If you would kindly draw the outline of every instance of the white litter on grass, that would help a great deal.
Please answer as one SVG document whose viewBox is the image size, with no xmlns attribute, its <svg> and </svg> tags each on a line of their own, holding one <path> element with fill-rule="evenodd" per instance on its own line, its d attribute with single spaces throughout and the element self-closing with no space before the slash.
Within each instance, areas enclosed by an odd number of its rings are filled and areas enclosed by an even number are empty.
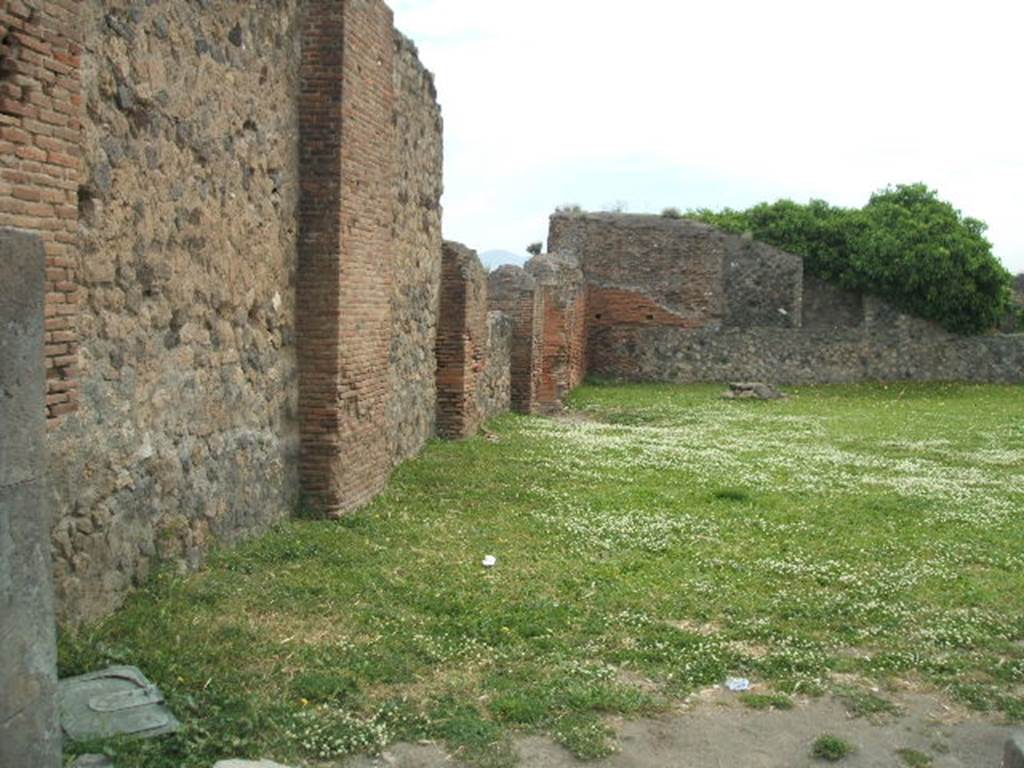
<svg viewBox="0 0 1024 768">
<path fill-rule="evenodd" d="M 488 555 L 483 558 L 482 565 L 487 568 L 493 568 L 497 563 L 497 558 L 492 555 Z"/>
<path fill-rule="evenodd" d="M 733 692 L 742 692 L 750 690 L 751 684 L 749 680 L 745 678 L 728 678 L 725 683 L 726 688 Z"/>
</svg>

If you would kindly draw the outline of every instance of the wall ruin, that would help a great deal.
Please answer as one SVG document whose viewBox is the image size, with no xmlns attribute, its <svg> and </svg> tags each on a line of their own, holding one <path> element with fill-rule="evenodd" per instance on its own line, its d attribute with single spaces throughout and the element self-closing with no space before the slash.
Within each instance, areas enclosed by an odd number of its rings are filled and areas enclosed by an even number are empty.
<svg viewBox="0 0 1024 768">
<path fill-rule="evenodd" d="M 414 44 L 396 31 L 394 73 L 396 137 L 398 166 L 395 177 L 394 216 L 395 242 L 391 301 L 392 333 L 389 365 L 392 395 L 389 407 L 389 432 L 392 438 L 390 453 L 394 464 L 415 456 L 435 431 L 435 409 L 436 395 L 434 350 L 438 321 L 442 239 L 441 218 L 443 127 L 433 77 L 421 64 Z"/>
<path fill-rule="evenodd" d="M 531 413 L 535 411 L 541 375 L 543 336 L 543 295 L 537 288 L 536 280 L 520 267 L 505 265 L 488 274 L 488 302 L 491 309 L 503 312 L 509 319 L 511 326 L 510 355 L 510 407 L 520 413 Z"/>
<path fill-rule="evenodd" d="M 512 319 L 501 311 L 488 311 L 487 316 L 487 341 L 482 370 L 477 382 L 476 409 L 479 415 L 481 425 L 493 418 L 511 410 L 511 359 L 513 324 Z"/>
<path fill-rule="evenodd" d="M 582 382 L 586 374 L 587 320 L 587 297 L 583 273 L 575 256 L 567 249 L 548 254 L 541 254 L 527 262 L 525 269 L 534 278 L 540 299 L 540 315 L 535 321 L 541 328 L 539 379 L 530 412 L 553 413 L 561 412 L 569 393 Z"/>
<path fill-rule="evenodd" d="M 929 322 L 903 314 L 877 298 L 847 292 L 803 273 L 802 258 L 696 222 L 659 217 L 612 214 L 568 214 L 552 216 L 549 249 L 578 258 L 588 290 L 587 334 L 588 372 L 619 380 L 692 382 L 761 379 L 775 383 L 806 384 L 884 380 L 956 380 L 982 382 L 1024 382 L 1024 335 L 956 336 Z"/>
<path fill-rule="evenodd" d="M 77 316 L 80 299 L 76 245 L 78 212 L 82 103 L 80 69 L 82 62 L 81 29 L 78 16 L 79 0 L 10 0 L 0 5 L 0 226 L 38 233 L 42 237 L 47 255 L 45 326 L 45 351 L 47 386 L 46 408 L 50 428 L 57 427 L 63 417 L 77 410 L 79 397 Z"/>
<path fill-rule="evenodd" d="M 280 0 L 271 4 L 62 0 L 20 0 L 2 5 L 0 84 L 0 224 L 38 232 L 47 243 L 50 479 L 56 506 L 53 554 L 63 620 L 73 622 L 107 613 L 161 561 L 194 568 L 211 546 L 257 533 L 299 508 L 300 483 L 308 489 L 307 504 L 321 513 L 336 514 L 365 502 L 384 484 L 393 464 L 415 453 L 434 432 L 434 348 L 440 269 L 441 120 L 431 75 L 420 65 L 414 45 L 393 30 L 389 8 L 378 0 Z"/>
<path fill-rule="evenodd" d="M 440 436 L 455 440 L 473 437 L 486 421 L 510 409 L 512 385 L 512 340 L 515 327 L 511 317 L 494 308 L 489 299 L 489 278 L 476 252 L 458 243 L 444 241 L 443 250 L 440 309 L 436 345 L 437 432 Z"/>
<path fill-rule="evenodd" d="M 587 314 L 588 298 L 580 268 L 574 256 L 562 253 L 536 255 L 522 268 L 506 265 L 488 275 L 489 306 L 507 316 L 511 325 L 510 360 L 511 408 L 522 413 L 557 413 L 563 410 L 567 396 L 585 378 L 587 363 Z"/>
<path fill-rule="evenodd" d="M 783 382 L 930 377 L 1020 380 L 1019 344 L 1008 336 L 963 341 L 865 297 L 849 296 L 805 278 L 799 258 L 697 225 L 651 217 L 555 216 L 550 251 L 522 270 L 503 268 L 489 277 L 463 253 L 448 265 L 442 290 L 441 207 L 442 124 L 433 81 L 381 0 L 276 0 L 272 3 L 102 0 L 7 0 L 0 14 L 0 225 L 39 233 L 47 253 L 45 325 L 55 574 L 63 619 L 69 623 L 106 614 L 160 562 L 195 568 L 211 547 L 257 533 L 299 509 L 334 516 L 367 502 L 382 488 L 395 464 L 415 454 L 435 432 L 462 438 L 510 406 L 527 413 L 558 411 L 587 371 L 620 378 L 688 380 L 759 377 Z"/>
<path fill-rule="evenodd" d="M 440 310 L 436 342 L 437 430 L 439 435 L 451 439 L 460 439 L 475 435 L 481 421 L 476 398 L 477 379 L 482 370 L 486 352 L 487 324 L 486 311 L 486 273 L 475 252 L 458 243 L 444 242 L 443 249 Z"/>
<path fill-rule="evenodd" d="M 295 327 L 296 202 L 298 193 L 297 111 L 292 94 L 297 90 L 298 54 L 297 2 L 281 3 L 271 12 L 241 2 L 226 4 L 214 15 L 186 2 L 124 6 L 93 0 L 81 4 L 79 19 L 86 43 L 82 71 L 85 106 L 78 248 L 81 409 L 51 434 L 51 475 L 59 516 L 54 532 L 57 585 L 64 618 L 72 621 L 105 613 L 159 561 L 196 567 L 214 541 L 230 542 L 266 527 L 295 509 L 298 490 L 296 463 L 298 444 Z"/>
</svg>

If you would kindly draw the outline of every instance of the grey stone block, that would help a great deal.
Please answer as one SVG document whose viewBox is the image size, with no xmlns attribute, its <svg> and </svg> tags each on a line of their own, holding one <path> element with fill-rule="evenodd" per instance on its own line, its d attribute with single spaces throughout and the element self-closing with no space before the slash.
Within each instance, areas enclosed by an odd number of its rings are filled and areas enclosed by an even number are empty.
<svg viewBox="0 0 1024 768">
<path fill-rule="evenodd" d="M 266 760 L 255 761 L 236 759 L 230 759 L 217 762 L 213 768 L 288 768 L 288 766 L 284 766 L 274 762 Z"/>
<path fill-rule="evenodd" d="M 115 768 L 113 761 L 109 758 L 103 755 L 88 754 L 79 756 L 70 768 Z"/>
<path fill-rule="evenodd" d="M 0 765 L 57 768 L 62 764 L 60 731 L 56 705 L 56 648 L 50 544 L 50 516 L 46 507 L 45 372 L 43 359 L 45 279 L 45 254 L 42 242 L 36 235 L 0 229 L 0 647 L 4 657 L 0 667 Z"/>
<path fill-rule="evenodd" d="M 1024 768 L 1024 732 L 1015 734 L 1006 742 L 1003 762 L 1002 764 L 1003 768 Z"/>
</svg>

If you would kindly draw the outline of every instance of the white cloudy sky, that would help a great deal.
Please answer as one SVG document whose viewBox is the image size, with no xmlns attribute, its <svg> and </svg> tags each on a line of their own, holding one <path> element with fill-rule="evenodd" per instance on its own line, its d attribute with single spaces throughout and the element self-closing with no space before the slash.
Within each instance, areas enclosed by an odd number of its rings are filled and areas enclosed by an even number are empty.
<svg viewBox="0 0 1024 768">
<path fill-rule="evenodd" d="M 924 181 L 969 215 L 988 221 L 996 253 L 1013 272 L 1024 271 L 1024 6 L 1020 0 L 862 0 L 856 4 L 825 0 L 637 0 L 624 3 L 601 0 L 393 0 L 397 26 L 416 40 L 425 64 L 435 72 L 445 120 L 445 235 L 479 250 L 502 249 L 521 252 L 529 242 L 546 239 L 547 218 L 556 205 L 573 202 L 593 210 L 624 203 L 630 212 L 659 211 L 666 207 L 743 207 L 762 200 L 823 198 L 835 204 L 861 206 L 873 190 L 891 183 Z"/>
</svg>

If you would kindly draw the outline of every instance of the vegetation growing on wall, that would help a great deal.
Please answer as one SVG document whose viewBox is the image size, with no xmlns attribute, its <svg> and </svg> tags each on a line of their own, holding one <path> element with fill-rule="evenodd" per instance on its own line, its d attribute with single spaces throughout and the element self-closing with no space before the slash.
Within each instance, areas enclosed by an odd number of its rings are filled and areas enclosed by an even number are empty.
<svg viewBox="0 0 1024 768">
<path fill-rule="evenodd" d="M 760 204 L 743 211 L 731 209 L 689 211 L 686 217 L 706 222 L 733 233 L 749 233 L 756 239 L 804 257 L 809 272 L 845 288 L 874 294 L 891 301 L 906 312 L 937 322 L 950 331 L 967 334 L 987 331 L 997 325 L 1009 311 L 1012 277 L 992 253 L 992 245 L 985 237 L 986 223 L 964 215 L 923 184 L 892 186 L 875 193 L 863 209 L 838 208 L 818 199 L 802 205 L 788 200 Z"/>
</svg>

